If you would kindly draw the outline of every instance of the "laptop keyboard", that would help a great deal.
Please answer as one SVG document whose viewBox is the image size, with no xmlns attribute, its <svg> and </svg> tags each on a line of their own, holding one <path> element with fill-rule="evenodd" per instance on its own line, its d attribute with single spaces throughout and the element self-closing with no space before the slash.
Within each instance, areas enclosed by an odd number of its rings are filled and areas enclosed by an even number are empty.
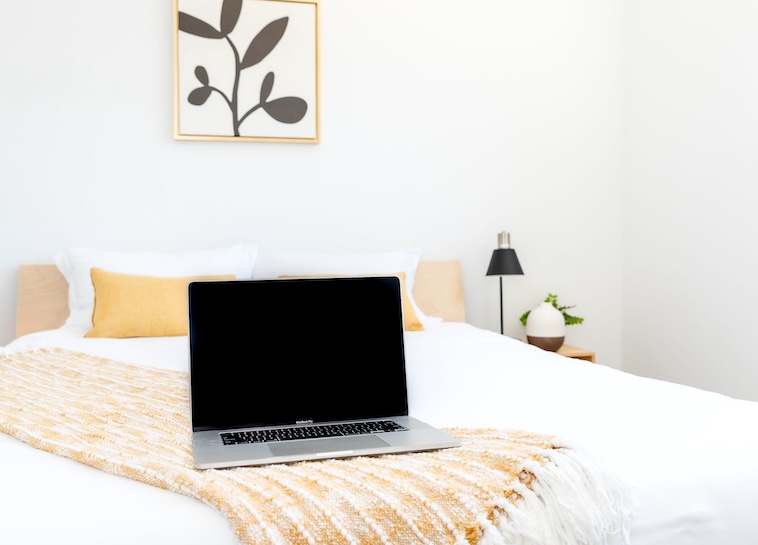
<svg viewBox="0 0 758 545">
<path fill-rule="evenodd" d="M 224 445 L 234 445 L 252 443 L 295 440 L 369 434 L 402 431 L 408 430 L 391 420 L 376 421 L 326 425 L 303 426 L 239 432 L 228 432 L 220 434 Z"/>
</svg>

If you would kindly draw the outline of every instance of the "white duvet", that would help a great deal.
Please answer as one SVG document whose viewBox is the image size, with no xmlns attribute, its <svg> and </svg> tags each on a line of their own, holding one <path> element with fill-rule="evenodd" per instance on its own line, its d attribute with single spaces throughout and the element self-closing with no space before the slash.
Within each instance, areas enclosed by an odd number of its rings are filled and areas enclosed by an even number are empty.
<svg viewBox="0 0 758 545">
<path fill-rule="evenodd" d="M 423 332 L 405 333 L 410 414 L 437 426 L 517 428 L 557 435 L 585 449 L 630 486 L 635 502 L 631 533 L 633 545 L 752 545 L 758 542 L 758 517 L 752 512 L 758 505 L 758 403 L 743 401 L 679 385 L 637 377 L 599 365 L 555 355 L 510 338 L 461 323 L 441 323 Z M 210 507 L 193 499 L 109 474 L 33 448 L 0 433 L 0 544 L 33 544 L 233 544 L 237 542 L 225 519 Z M 171 369 L 187 370 L 187 337 L 136 339 L 84 339 L 82 330 L 68 327 L 21 337 L 4 350 L 20 350 L 27 347 L 60 346 L 117 360 Z"/>
</svg>

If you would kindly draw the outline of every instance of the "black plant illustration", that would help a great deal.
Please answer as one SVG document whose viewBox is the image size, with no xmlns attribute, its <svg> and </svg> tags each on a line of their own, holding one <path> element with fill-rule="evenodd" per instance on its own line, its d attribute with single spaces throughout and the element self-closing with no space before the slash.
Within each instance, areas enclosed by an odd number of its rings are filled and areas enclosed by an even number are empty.
<svg viewBox="0 0 758 545">
<path fill-rule="evenodd" d="M 305 116 L 308 105 L 304 99 L 296 97 L 285 97 L 269 100 L 274 86 L 275 74 L 269 71 L 264 78 L 260 88 L 259 103 L 240 115 L 239 110 L 239 87 L 241 71 L 260 63 L 276 46 L 282 38 L 286 30 L 289 18 L 283 17 L 267 24 L 251 41 L 241 59 L 237 48 L 229 37 L 238 22 L 244 0 L 224 0 L 222 5 L 219 30 L 197 18 L 182 12 L 178 13 L 178 30 L 200 37 L 217 40 L 223 39 L 227 41 L 234 55 L 235 63 L 235 74 L 231 97 L 218 88 L 211 85 L 208 71 L 204 66 L 198 65 L 194 73 L 201 86 L 190 92 L 187 98 L 188 102 L 197 106 L 203 106 L 213 92 L 219 93 L 228 105 L 231 111 L 234 136 L 240 136 L 239 129 L 242 123 L 254 112 L 260 108 L 278 122 L 292 124 L 299 122 Z"/>
</svg>

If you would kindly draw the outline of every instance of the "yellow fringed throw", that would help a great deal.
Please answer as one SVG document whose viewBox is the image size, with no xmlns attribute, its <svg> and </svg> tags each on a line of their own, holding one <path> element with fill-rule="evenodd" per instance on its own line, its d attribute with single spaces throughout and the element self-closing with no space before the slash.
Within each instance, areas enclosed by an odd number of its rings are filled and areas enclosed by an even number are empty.
<svg viewBox="0 0 758 545">
<path fill-rule="evenodd" d="M 579 450 L 559 446 L 552 438 L 532 433 L 483 429 L 447 429 L 463 442 L 463 447 L 432 452 L 217 470 L 195 470 L 192 466 L 187 373 L 136 366 L 60 349 L 43 349 L 0 356 L 0 430 L 45 451 L 61 455 L 102 470 L 199 499 L 225 515 L 242 544 L 448 544 L 563 543 L 621 544 L 628 542 L 628 503 L 622 487 L 610 476 L 598 471 Z"/>
</svg>

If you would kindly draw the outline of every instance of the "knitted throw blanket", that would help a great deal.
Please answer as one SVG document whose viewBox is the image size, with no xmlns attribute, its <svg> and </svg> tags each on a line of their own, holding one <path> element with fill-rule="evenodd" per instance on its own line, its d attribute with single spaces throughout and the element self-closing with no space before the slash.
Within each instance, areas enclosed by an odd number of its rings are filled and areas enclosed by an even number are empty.
<svg viewBox="0 0 758 545">
<path fill-rule="evenodd" d="M 112 473 L 196 498 L 222 512 L 243 544 L 462 544 L 607 545 L 628 543 L 628 497 L 623 487 L 610 475 L 598 469 L 587 455 L 550 437 L 523 432 L 486 429 L 447 429 L 463 442 L 463 447 L 423 453 L 344 459 L 219 470 L 194 470 L 192 464 L 187 374 L 131 365 L 59 349 L 43 349 L 0 356 L 0 430 L 38 448 Z"/>
</svg>

